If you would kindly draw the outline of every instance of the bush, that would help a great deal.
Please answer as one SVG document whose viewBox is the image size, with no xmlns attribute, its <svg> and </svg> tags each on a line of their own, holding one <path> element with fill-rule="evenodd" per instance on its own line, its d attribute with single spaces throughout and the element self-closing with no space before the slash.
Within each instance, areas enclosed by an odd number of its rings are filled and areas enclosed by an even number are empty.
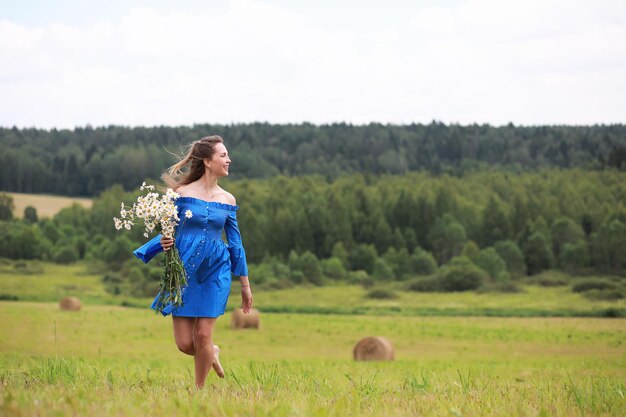
<svg viewBox="0 0 626 417">
<path fill-rule="evenodd" d="M 41 259 L 42 253 L 42 247 L 41 242 L 45 240 L 39 228 L 36 224 L 33 225 L 18 221 L 12 222 L 0 222 L 0 253 L 5 257 L 13 259 Z"/>
<path fill-rule="evenodd" d="M 397 294 L 393 291 L 389 289 L 385 288 L 374 288 L 367 292 L 365 296 L 366 298 L 375 299 L 393 299 L 398 298 Z"/>
<path fill-rule="evenodd" d="M 556 271 L 546 271 L 540 274 L 526 277 L 523 280 L 524 283 L 532 285 L 536 285 L 546 287 L 553 287 L 569 285 L 569 277 L 566 275 Z"/>
<path fill-rule="evenodd" d="M 462 291 L 478 289 L 488 278 L 488 274 L 475 265 L 466 257 L 460 256 L 454 258 L 446 265 L 439 270 L 437 276 L 442 290 L 451 292 L 458 291 Z"/>
<path fill-rule="evenodd" d="M 529 275 L 537 274 L 551 267 L 553 263 L 553 254 L 548 240 L 541 232 L 536 232 L 530 236 L 526 243 L 524 251 L 527 268 Z"/>
<path fill-rule="evenodd" d="M 322 261 L 322 269 L 325 276 L 335 281 L 345 279 L 347 272 L 340 258 L 335 257 L 331 257 Z"/>
<path fill-rule="evenodd" d="M 431 253 L 420 249 L 417 249 L 415 254 L 411 256 L 412 266 L 412 270 L 415 274 L 422 275 L 430 275 L 434 273 L 437 269 L 437 263 L 435 259 Z"/>
<path fill-rule="evenodd" d="M 475 259 L 472 259 L 477 266 L 484 270 L 488 274 L 491 279 L 495 281 L 499 281 L 499 278 L 502 272 L 506 270 L 506 264 L 499 255 L 497 251 L 494 248 L 490 247 L 482 250 L 478 254 Z"/>
<path fill-rule="evenodd" d="M 114 272 L 108 272 L 103 276 L 102 281 L 107 291 L 108 292 L 115 295 L 118 295 L 122 293 L 122 286 L 124 282 L 124 278 L 121 274 Z"/>
<path fill-rule="evenodd" d="M 394 279 L 394 273 L 392 269 L 383 258 L 379 258 L 375 260 L 372 276 L 377 280 L 384 281 L 389 281 Z"/>
<path fill-rule="evenodd" d="M 37 223 L 38 219 L 37 212 L 36 208 L 30 205 L 24 209 L 24 220 L 29 223 Z"/>
<path fill-rule="evenodd" d="M 480 249 L 477 244 L 473 241 L 472 242 L 471 240 L 466 242 L 461 253 L 462 256 L 465 256 L 474 262 L 477 260 L 480 253 Z"/>
<path fill-rule="evenodd" d="M 516 293 L 523 292 L 523 290 L 520 286 L 513 282 L 509 280 L 510 281 L 504 281 L 486 284 L 482 286 L 479 290 L 479 292 L 493 292 L 512 293 Z"/>
<path fill-rule="evenodd" d="M 419 278 L 413 281 L 408 284 L 407 289 L 411 291 L 422 292 L 434 292 L 441 291 L 440 281 L 434 277 L 425 277 L 423 278 Z"/>
<path fill-rule="evenodd" d="M 98 275 L 106 273 L 109 269 L 105 261 L 95 258 L 91 258 L 86 264 L 86 273 L 93 275 Z"/>
<path fill-rule="evenodd" d="M 11 272 L 20 274 L 29 275 L 44 274 L 44 268 L 41 262 L 37 261 L 16 261 L 13 265 L 13 269 Z"/>
<path fill-rule="evenodd" d="M 608 301 L 619 300 L 624 298 L 624 293 L 622 290 L 614 289 L 606 289 L 602 290 L 598 289 L 591 289 L 591 290 L 584 292 L 584 296 L 589 299 L 593 300 L 604 301 Z"/>
<path fill-rule="evenodd" d="M 620 287 L 615 283 L 606 279 L 596 278 L 591 278 L 578 281 L 572 287 L 572 291 L 577 293 L 590 291 L 593 290 L 616 290 Z"/>
<path fill-rule="evenodd" d="M 306 280 L 304 275 L 301 271 L 297 270 L 293 271 L 291 271 L 290 276 L 290 280 L 294 283 L 300 284 L 305 282 L 305 280 Z"/>
<path fill-rule="evenodd" d="M 305 251 L 299 258 L 301 270 L 304 275 L 309 282 L 315 285 L 323 285 L 324 281 L 323 278 L 322 269 L 319 261 L 317 257 L 313 253 L 309 251 Z"/>
<path fill-rule="evenodd" d="M 578 273 L 584 269 L 589 263 L 589 252 L 587 243 L 582 239 L 574 243 L 565 243 L 561 249 L 560 254 L 560 261 L 563 268 L 565 270 L 572 273 Z"/>
<path fill-rule="evenodd" d="M 53 254 L 53 259 L 55 263 L 62 264 L 68 264 L 76 262 L 79 258 L 78 253 L 75 248 L 68 246 L 64 246 L 66 247 L 61 247 L 56 250 Z"/>
<path fill-rule="evenodd" d="M 526 267 L 523 254 L 518 245 L 514 242 L 510 240 L 504 240 L 496 243 L 494 247 L 498 254 L 504 261 L 506 264 L 506 268 L 514 278 L 525 275 L 526 271 Z"/>
<path fill-rule="evenodd" d="M 361 285 L 365 288 L 373 287 L 374 281 L 365 270 L 358 270 L 356 271 L 350 271 L 348 277 L 348 282 L 352 284 L 356 284 Z"/>
<path fill-rule="evenodd" d="M 19 299 L 19 297 L 15 295 L 9 294 L 0 294 L 0 301 L 18 301 Z"/>
<path fill-rule="evenodd" d="M 359 244 L 354 246 L 350 252 L 349 256 L 349 260 L 352 270 L 364 270 L 369 273 L 372 273 L 374 266 L 374 260 L 377 259 L 378 254 L 374 246 L 372 245 Z"/>
<path fill-rule="evenodd" d="M 273 270 L 272 266 L 264 262 L 254 267 L 254 281 L 257 285 L 266 283 L 276 281 L 276 277 Z"/>
<path fill-rule="evenodd" d="M 409 254 L 406 248 L 397 249 L 390 247 L 382 258 L 392 271 L 393 278 L 401 280 L 405 278 L 411 274 L 412 266 L 411 256 Z"/>
<path fill-rule="evenodd" d="M 323 285 L 323 280 L 322 271 L 319 260 L 317 258 L 312 252 L 308 251 L 304 252 L 302 255 L 298 255 L 293 249 L 289 254 L 288 263 L 291 272 L 290 275 L 293 282 L 302 283 L 307 281 L 315 285 Z"/>
<path fill-rule="evenodd" d="M 288 279 L 280 279 L 282 280 L 272 281 L 268 283 L 263 286 L 269 289 L 273 289 L 277 290 L 286 289 L 292 288 L 294 285 L 294 283 Z"/>
</svg>

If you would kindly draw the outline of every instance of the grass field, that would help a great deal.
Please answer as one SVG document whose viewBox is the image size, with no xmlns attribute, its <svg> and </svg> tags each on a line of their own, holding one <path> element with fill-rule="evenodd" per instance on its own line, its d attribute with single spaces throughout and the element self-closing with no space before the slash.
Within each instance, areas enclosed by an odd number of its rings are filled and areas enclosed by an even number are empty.
<svg viewBox="0 0 626 417">
<path fill-rule="evenodd" d="M 18 218 L 22 218 L 24 214 L 24 210 L 28 205 L 35 207 L 37 211 L 38 217 L 42 218 L 46 217 L 50 218 L 63 208 L 70 206 L 74 203 L 80 204 L 87 208 L 90 208 L 92 204 L 92 200 L 89 198 L 68 197 L 36 194 L 18 193 L 8 192 L 6 193 L 12 197 L 15 205 L 14 216 Z"/>
<path fill-rule="evenodd" d="M 170 318 L 159 317 L 146 307 L 151 300 L 116 297 L 105 292 L 99 277 L 85 273 L 85 264 L 66 266 L 33 263 L 31 274 L 18 274 L 7 265 L 0 269 L 0 295 L 20 301 L 0 301 L 0 416 L 264 416 L 623 416 L 626 409 L 626 319 L 551 317 L 443 317 L 447 315 L 495 311 L 512 313 L 591 311 L 624 308 L 624 301 L 591 301 L 565 287 L 547 288 L 527 286 L 523 293 L 505 294 L 454 293 L 450 294 L 424 294 L 401 291 L 401 284 L 393 284 L 399 298 L 388 300 L 366 299 L 366 290 L 358 286 L 298 287 L 277 291 L 255 291 L 255 303 L 262 312 L 261 330 L 231 330 L 229 313 L 218 321 L 215 341 L 220 345 L 227 378 L 220 380 L 212 373 L 204 390 L 193 389 L 193 359 L 179 352 L 173 341 Z M 396 360 L 392 362 L 353 362 L 351 349 L 360 338 L 373 335 L 385 336 L 395 344 Z M 57 302 L 64 295 L 78 295 L 85 305 L 80 312 L 60 312 Z M 239 303 L 235 291 L 229 302 L 229 309 Z M 140 308 L 122 308 L 121 303 L 144 306 Z M 305 311 L 320 311 L 326 314 L 309 314 Z M 435 317 L 415 314 L 423 311 Z"/>
<path fill-rule="evenodd" d="M 178 352 L 172 340 L 170 318 L 157 317 L 149 311 L 112 306 L 88 306 L 78 313 L 60 312 L 53 303 L 0 302 L 0 416 L 112 415 L 191 416 L 383 416 L 431 415 L 436 416 L 623 416 L 626 403 L 626 322 L 621 319 L 344 316 L 297 314 L 263 314 L 261 330 L 230 330 L 228 316 L 219 319 L 215 342 L 220 343 L 227 375 L 224 381 L 211 374 L 203 392 L 193 390 L 193 359 Z M 361 337 L 382 334 L 394 342 L 397 361 L 384 363 L 357 363 L 351 360 L 351 348 Z"/>
</svg>

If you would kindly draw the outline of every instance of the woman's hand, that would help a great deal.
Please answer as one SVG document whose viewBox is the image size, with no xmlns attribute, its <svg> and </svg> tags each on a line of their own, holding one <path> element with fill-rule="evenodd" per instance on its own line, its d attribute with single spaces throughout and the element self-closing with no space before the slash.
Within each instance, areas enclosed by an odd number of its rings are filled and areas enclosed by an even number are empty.
<svg viewBox="0 0 626 417">
<path fill-rule="evenodd" d="M 251 289 L 249 283 L 248 285 L 242 286 L 241 291 L 242 303 L 242 307 L 243 311 L 245 314 L 249 313 L 253 305 L 253 299 Z"/>
<path fill-rule="evenodd" d="M 160 240 L 160 243 L 164 251 L 167 251 L 171 249 L 171 248 L 174 244 L 174 239 L 169 238 L 165 238 L 163 235 Z"/>
</svg>

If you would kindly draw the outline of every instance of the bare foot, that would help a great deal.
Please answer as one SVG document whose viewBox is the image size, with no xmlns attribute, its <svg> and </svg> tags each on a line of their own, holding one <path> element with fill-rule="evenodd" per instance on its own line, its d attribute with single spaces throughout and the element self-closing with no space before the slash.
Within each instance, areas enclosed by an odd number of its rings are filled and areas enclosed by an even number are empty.
<svg viewBox="0 0 626 417">
<path fill-rule="evenodd" d="M 213 359 L 212 367 L 220 378 L 224 378 L 225 374 L 221 364 L 219 360 L 219 354 L 220 350 L 218 346 L 214 344 L 214 361 Z"/>
</svg>

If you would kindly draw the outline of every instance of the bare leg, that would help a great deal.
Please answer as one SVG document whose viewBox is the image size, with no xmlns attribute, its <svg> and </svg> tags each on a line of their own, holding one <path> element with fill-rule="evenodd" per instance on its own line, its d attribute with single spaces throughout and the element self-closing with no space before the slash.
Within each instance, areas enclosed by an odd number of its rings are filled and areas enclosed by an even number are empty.
<svg viewBox="0 0 626 417">
<path fill-rule="evenodd" d="M 212 336 L 216 318 L 197 318 L 194 330 L 194 341 L 195 351 L 194 355 L 195 369 L 195 380 L 197 388 L 203 388 L 208 373 L 212 367 L 214 356 L 214 346 L 212 340 Z"/>
<path fill-rule="evenodd" d="M 221 378 L 224 378 L 225 374 L 220 362 L 219 358 L 219 354 L 220 350 L 218 346 L 214 344 L 214 357 L 213 361 L 212 366 L 217 375 Z"/>
<path fill-rule="evenodd" d="M 196 324 L 196 318 L 192 317 L 173 317 L 173 325 L 175 341 L 177 346 L 181 352 L 193 356 L 195 352 L 194 339 L 194 328 Z"/>
</svg>

